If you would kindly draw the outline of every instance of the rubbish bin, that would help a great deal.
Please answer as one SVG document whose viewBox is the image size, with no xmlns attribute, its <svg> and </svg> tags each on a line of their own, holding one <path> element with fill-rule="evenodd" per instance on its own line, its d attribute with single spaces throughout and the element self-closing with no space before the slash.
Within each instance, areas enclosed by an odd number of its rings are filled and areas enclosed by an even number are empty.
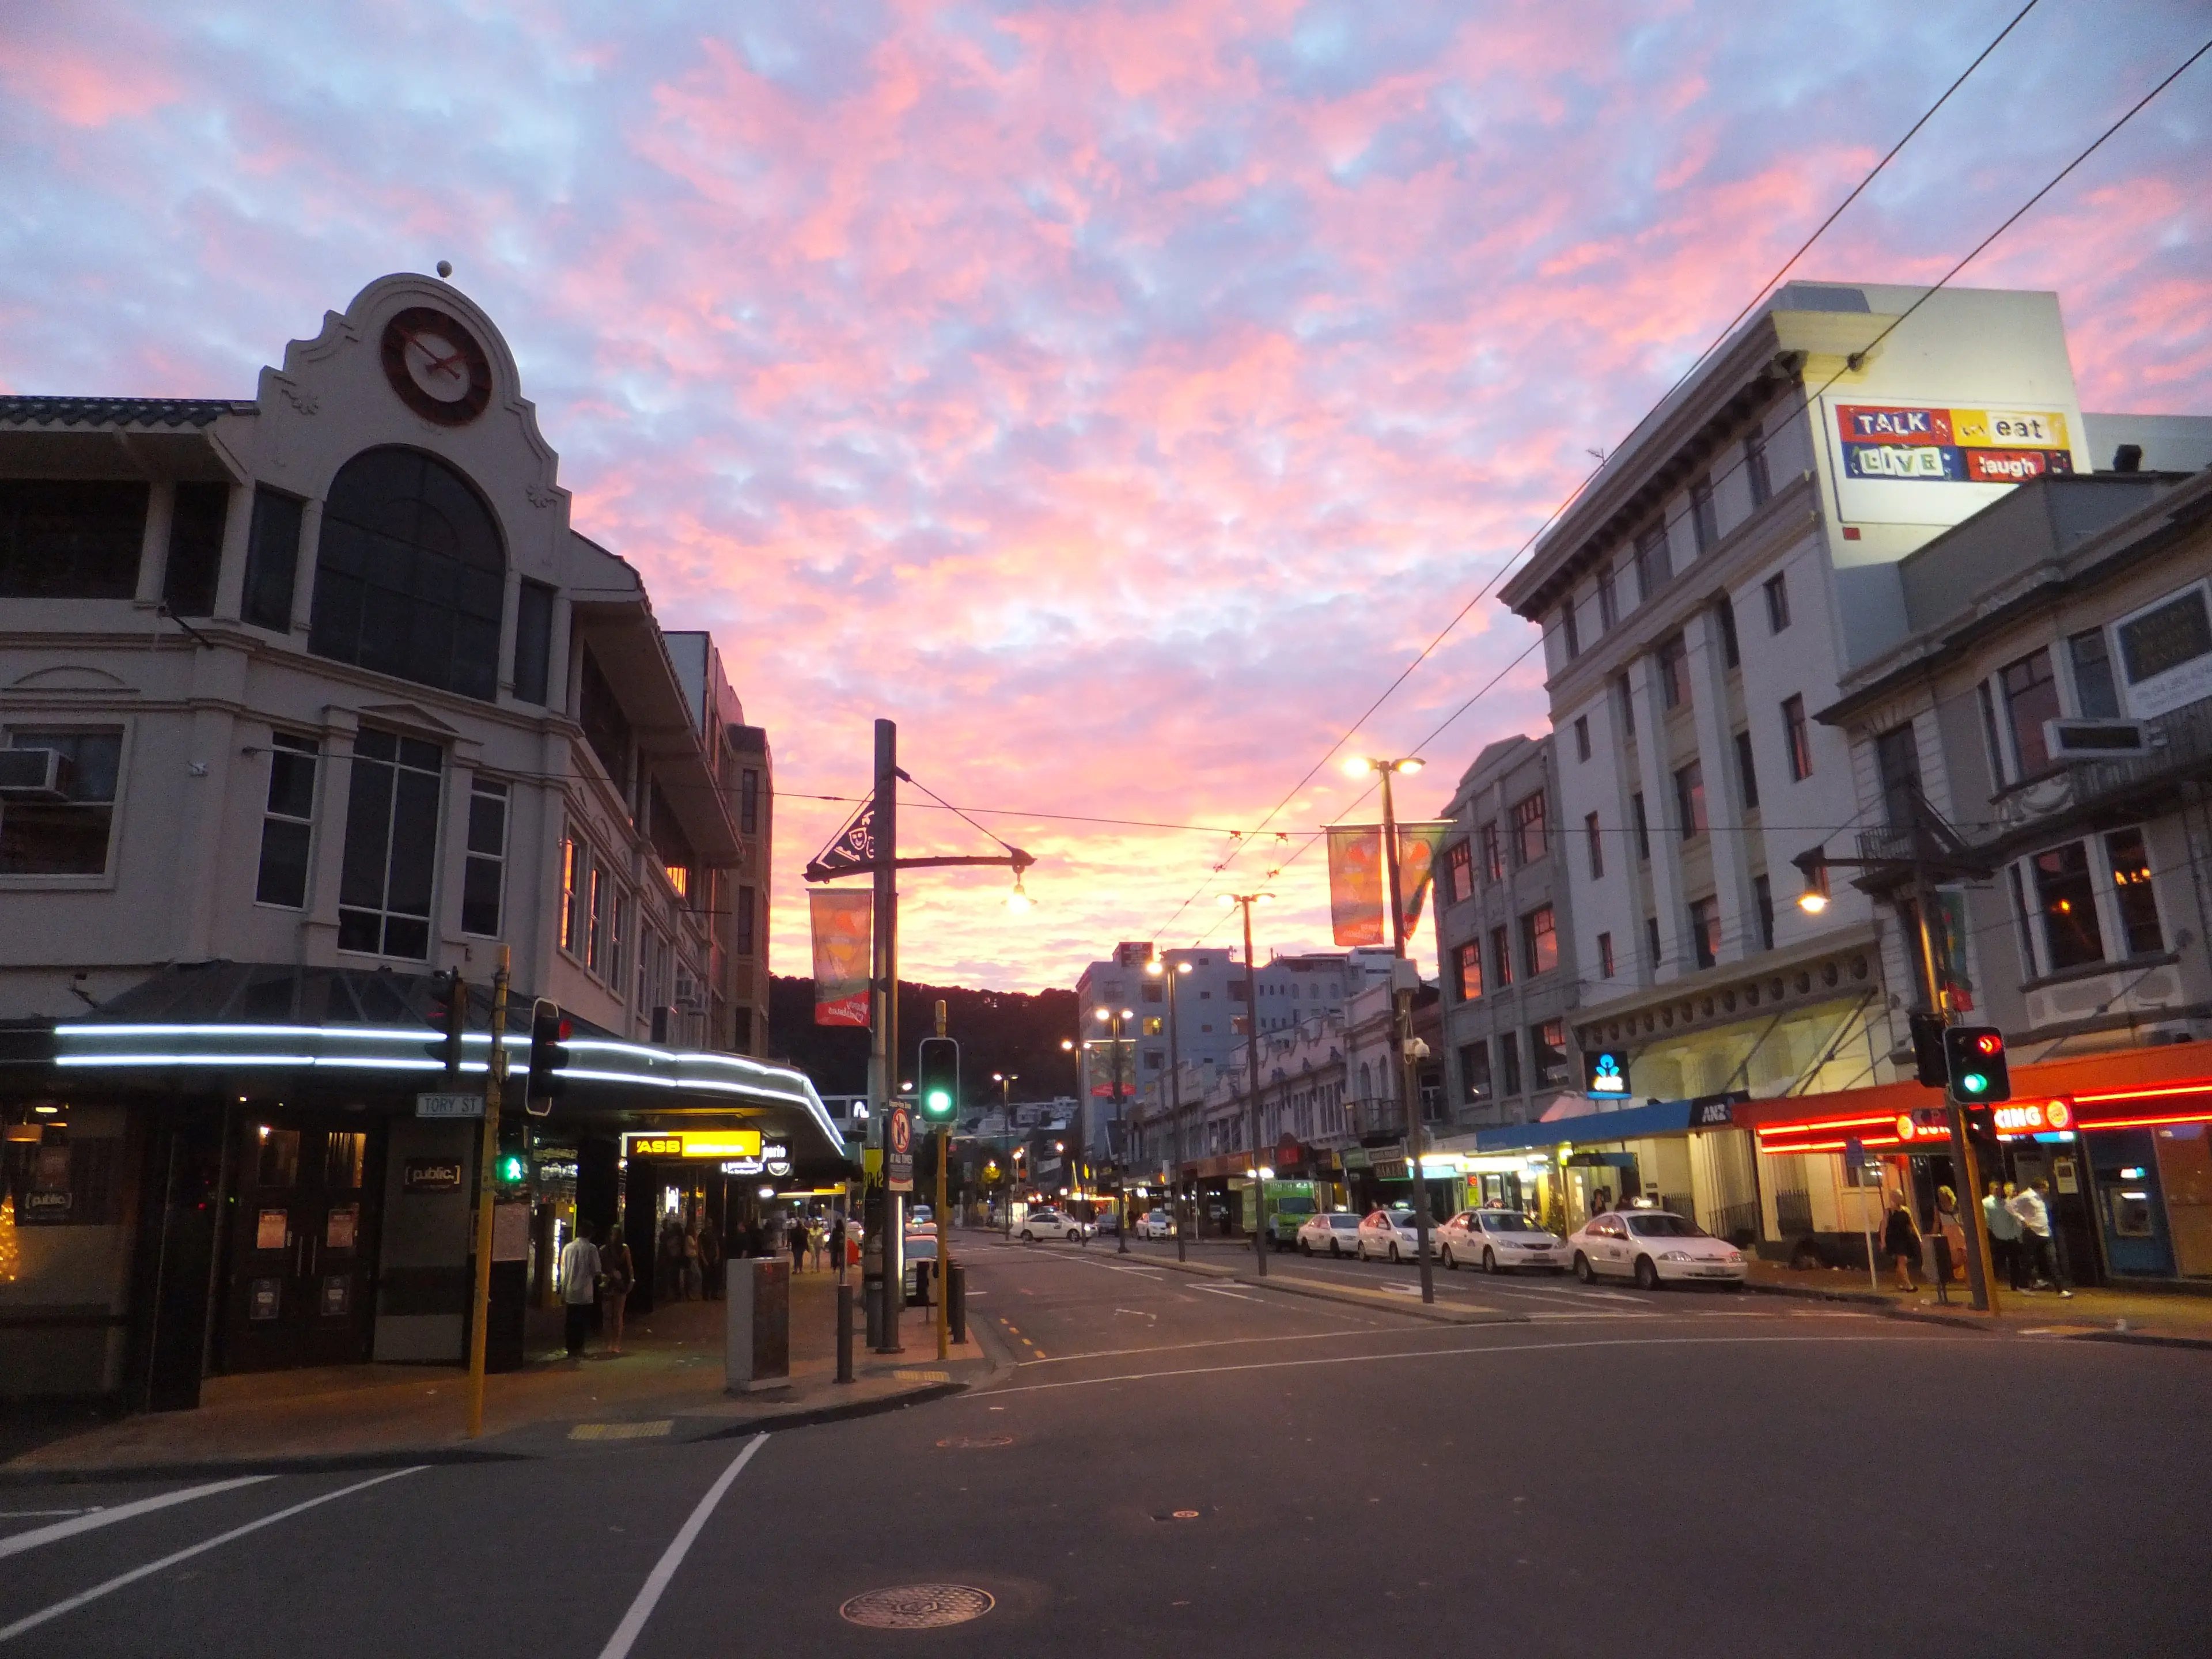
<svg viewBox="0 0 2212 1659">
<path fill-rule="evenodd" d="M 729 1392 L 744 1392 L 785 1382 L 789 1377 L 789 1262 L 782 1258 L 740 1258 L 726 1262 L 726 1387 Z"/>
</svg>

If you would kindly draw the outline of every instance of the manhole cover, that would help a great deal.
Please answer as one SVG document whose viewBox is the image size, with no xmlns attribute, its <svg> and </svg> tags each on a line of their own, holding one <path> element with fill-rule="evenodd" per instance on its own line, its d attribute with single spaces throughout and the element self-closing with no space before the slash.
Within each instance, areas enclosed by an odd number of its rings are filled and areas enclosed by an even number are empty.
<svg viewBox="0 0 2212 1659">
<path fill-rule="evenodd" d="M 955 1584 L 916 1584 L 872 1590 L 849 1599 L 839 1608 L 842 1619 L 865 1627 L 889 1629 L 915 1629 L 947 1626 L 975 1620 L 993 1609 L 994 1599 L 981 1589 Z"/>
<path fill-rule="evenodd" d="M 954 1436 L 940 1439 L 936 1443 L 939 1449 L 963 1449 L 1002 1447 L 1012 1443 L 1012 1437 L 1002 1435 L 992 1436 Z"/>
</svg>

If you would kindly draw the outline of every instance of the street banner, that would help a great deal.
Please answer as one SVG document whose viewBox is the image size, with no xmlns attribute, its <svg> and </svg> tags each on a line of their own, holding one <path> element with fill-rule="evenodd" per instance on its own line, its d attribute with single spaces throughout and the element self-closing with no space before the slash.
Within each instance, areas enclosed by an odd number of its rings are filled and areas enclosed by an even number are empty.
<svg viewBox="0 0 2212 1659">
<path fill-rule="evenodd" d="M 867 1027 L 870 1022 L 869 989 L 872 960 L 872 893 L 867 890 L 817 890 L 810 893 L 815 988 L 815 1022 L 817 1025 Z"/>
<path fill-rule="evenodd" d="M 1326 830 L 1334 943 L 1343 947 L 1385 944 L 1385 874 L 1382 860 L 1382 836 L 1378 826 L 1337 825 Z"/>
<path fill-rule="evenodd" d="M 1457 826 L 1453 820 L 1402 823 L 1398 825 L 1401 899 L 1404 933 L 1410 940 L 1420 917 L 1425 896 L 1431 884 L 1445 836 Z"/>
</svg>

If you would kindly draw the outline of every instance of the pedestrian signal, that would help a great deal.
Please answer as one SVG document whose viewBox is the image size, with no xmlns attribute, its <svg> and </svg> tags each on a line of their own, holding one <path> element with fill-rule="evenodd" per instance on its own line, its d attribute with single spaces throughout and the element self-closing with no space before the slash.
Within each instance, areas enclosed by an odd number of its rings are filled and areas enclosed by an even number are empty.
<svg viewBox="0 0 2212 1659">
<path fill-rule="evenodd" d="M 935 1123 L 951 1119 L 957 1110 L 958 1100 L 958 1045 L 955 1039 L 930 1036 L 920 1042 L 917 1067 L 917 1097 L 923 1117 Z"/>
<path fill-rule="evenodd" d="M 532 1116 L 543 1116 L 550 1114 L 554 1099 L 564 1091 L 566 1079 L 562 1074 L 569 1064 L 568 1044 L 573 1035 L 573 1024 L 550 1000 L 538 999 L 533 1006 L 529 1066 L 525 1097 L 526 1111 Z"/>
<path fill-rule="evenodd" d="M 1993 1028 L 1953 1026 L 1943 1030 L 1943 1042 L 1949 1090 L 1952 1098 L 1967 1106 L 1990 1105 L 2010 1100 L 2011 1093 L 2003 1034 Z"/>
</svg>

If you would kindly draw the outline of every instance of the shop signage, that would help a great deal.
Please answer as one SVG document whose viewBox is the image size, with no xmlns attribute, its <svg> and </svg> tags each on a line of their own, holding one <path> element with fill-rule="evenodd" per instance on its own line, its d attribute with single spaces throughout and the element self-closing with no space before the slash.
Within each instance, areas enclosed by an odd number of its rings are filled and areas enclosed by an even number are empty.
<svg viewBox="0 0 2212 1659">
<path fill-rule="evenodd" d="M 912 1146 L 912 1120 L 908 1109 L 902 1104 L 890 1107 L 885 1121 L 886 1189 L 894 1193 L 910 1193 L 913 1189 L 914 1163 Z"/>
<path fill-rule="evenodd" d="M 463 1182 L 463 1166 L 459 1159 L 427 1158 L 405 1159 L 403 1168 L 402 1191 L 408 1194 L 448 1193 L 460 1191 Z"/>
<path fill-rule="evenodd" d="M 2069 1102 L 2060 1097 L 2040 1102 L 2028 1101 L 2001 1104 L 1992 1109 L 1991 1115 L 1996 1131 L 2001 1135 L 2020 1135 L 2062 1132 L 2073 1127 L 2073 1116 Z"/>
<path fill-rule="evenodd" d="M 21 1218 L 27 1224 L 59 1224 L 68 1221 L 72 1205 L 72 1194 L 67 1191 L 33 1191 L 26 1194 Z"/>
<path fill-rule="evenodd" d="M 1626 1056 L 1609 1051 L 1585 1054 L 1585 1093 L 1593 1097 L 1609 1098 L 1626 1097 L 1631 1091 Z"/>
<path fill-rule="evenodd" d="M 679 1134 L 650 1133 L 625 1135 L 626 1156 L 692 1159 L 757 1159 L 763 1156 L 763 1135 L 757 1130 L 689 1132 Z"/>
<path fill-rule="evenodd" d="M 1688 1125 L 1691 1129 L 1723 1128 L 1732 1127 L 1734 1106 L 1749 1099 L 1747 1091 L 1732 1091 L 1723 1094 L 1697 1097 L 1691 1102 Z"/>
<path fill-rule="evenodd" d="M 478 1119 L 484 1115 L 483 1097 L 474 1094 L 422 1092 L 416 1096 L 416 1116 L 419 1119 Z"/>
<path fill-rule="evenodd" d="M 18 1212 L 25 1223 L 60 1224 L 68 1221 L 72 1206 L 71 1152 L 68 1145 L 40 1146 L 33 1155 L 31 1186 Z"/>
<path fill-rule="evenodd" d="M 1375 1176 L 1381 1180 L 1398 1180 L 1407 1178 L 1407 1160 L 1403 1155 L 1375 1159 L 1372 1166 Z"/>
</svg>

